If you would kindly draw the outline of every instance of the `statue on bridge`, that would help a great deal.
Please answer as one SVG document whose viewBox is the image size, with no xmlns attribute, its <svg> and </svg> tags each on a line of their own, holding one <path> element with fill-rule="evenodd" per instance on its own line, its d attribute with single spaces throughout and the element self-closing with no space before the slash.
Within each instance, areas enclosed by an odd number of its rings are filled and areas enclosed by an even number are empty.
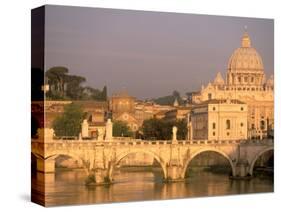
<svg viewBox="0 0 281 212">
<path fill-rule="evenodd" d="M 87 119 L 84 119 L 81 125 L 81 137 L 84 138 L 88 138 L 89 136 L 89 125 Z"/>
<path fill-rule="evenodd" d="M 173 126 L 172 131 L 173 131 L 172 142 L 176 142 L 177 140 L 177 127 L 175 126 Z"/>
<path fill-rule="evenodd" d="M 106 133 L 105 140 L 112 140 L 113 136 L 112 135 L 112 131 L 113 125 L 111 119 L 108 119 L 106 123 Z"/>
</svg>

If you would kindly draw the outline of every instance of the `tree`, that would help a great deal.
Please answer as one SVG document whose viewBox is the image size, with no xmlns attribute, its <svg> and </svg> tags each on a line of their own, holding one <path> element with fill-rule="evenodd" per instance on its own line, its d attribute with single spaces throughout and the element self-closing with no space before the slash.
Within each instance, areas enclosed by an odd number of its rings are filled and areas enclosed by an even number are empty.
<svg viewBox="0 0 281 212">
<path fill-rule="evenodd" d="M 133 134 L 126 122 L 120 121 L 116 121 L 114 122 L 113 123 L 113 136 L 116 137 L 129 137 L 133 135 Z"/>
<path fill-rule="evenodd" d="M 163 134 L 164 122 L 161 120 L 154 118 L 152 119 L 144 120 L 142 127 L 143 135 L 144 135 L 144 139 L 148 139 L 147 140 L 151 139 L 164 140 L 166 135 Z"/>
<path fill-rule="evenodd" d="M 65 67 L 59 66 L 55 66 L 57 67 L 53 67 L 48 70 L 47 69 L 46 76 L 51 89 L 50 90 L 48 93 L 48 95 L 52 96 L 54 98 L 64 98 L 64 94 L 66 86 L 66 79 L 68 71 L 69 70 Z"/>
<path fill-rule="evenodd" d="M 88 86 L 87 86 L 83 88 L 83 91 L 81 96 L 80 99 L 85 100 L 89 100 L 106 101 L 107 99 L 107 89 L 105 85 L 102 91 L 101 91 L 98 89 L 93 88 Z"/>
<path fill-rule="evenodd" d="M 83 83 L 86 82 L 86 78 L 76 75 L 69 75 L 67 67 L 57 66 L 49 69 L 46 73 L 46 78 L 50 88 L 46 95 L 47 98 L 57 100 L 63 100 L 67 99 L 76 100 L 90 100 L 107 101 L 107 88 L 105 85 L 102 90 L 97 89 L 87 86 L 83 86 Z M 42 81 L 40 85 L 40 90 L 43 83 Z M 41 90 L 42 96 L 43 94 Z"/>
<path fill-rule="evenodd" d="M 174 96 L 176 98 L 180 98 L 180 93 L 178 91 L 174 90 L 172 96 Z"/>
<path fill-rule="evenodd" d="M 149 119 L 144 121 L 142 127 L 142 128 L 144 139 L 149 140 L 153 139 L 162 140 L 171 140 L 172 136 L 172 129 L 174 125 L 178 128 L 177 133 L 177 139 L 179 140 L 183 140 L 186 138 L 187 130 L 187 123 L 185 119 L 174 121 L 176 122 L 165 122 L 164 120 L 158 119 L 152 118 L 154 119 Z"/>
<path fill-rule="evenodd" d="M 66 94 L 68 98 L 72 99 L 77 100 L 81 99 L 83 94 L 83 87 L 80 85 L 86 81 L 87 80 L 83 77 L 74 75 L 69 75 L 66 77 L 67 85 Z"/>
<path fill-rule="evenodd" d="M 177 134 L 177 139 L 180 140 L 184 140 L 186 139 L 187 131 L 187 121 L 184 119 L 180 119 L 182 120 L 177 120 L 175 124 L 175 125 L 177 128 L 178 129 Z"/>
<path fill-rule="evenodd" d="M 78 136 L 81 130 L 81 124 L 83 120 L 84 116 L 83 110 L 82 109 L 80 105 L 73 103 L 69 104 L 64 107 L 64 111 L 62 115 L 57 117 L 53 122 L 53 126 L 56 136 Z"/>
<path fill-rule="evenodd" d="M 101 94 L 102 100 L 106 101 L 107 99 L 107 86 L 104 86 L 102 91 Z"/>
</svg>

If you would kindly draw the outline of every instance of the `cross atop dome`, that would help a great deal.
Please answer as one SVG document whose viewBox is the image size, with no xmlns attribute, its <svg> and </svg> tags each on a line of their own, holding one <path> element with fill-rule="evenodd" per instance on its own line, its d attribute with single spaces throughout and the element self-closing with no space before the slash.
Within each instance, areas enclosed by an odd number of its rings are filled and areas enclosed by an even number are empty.
<svg viewBox="0 0 281 212">
<path fill-rule="evenodd" d="M 243 27 L 245 28 L 245 31 L 242 38 L 242 43 L 241 41 L 242 44 L 240 45 L 244 48 L 250 48 L 251 46 L 251 40 L 247 32 L 247 26 Z"/>
</svg>

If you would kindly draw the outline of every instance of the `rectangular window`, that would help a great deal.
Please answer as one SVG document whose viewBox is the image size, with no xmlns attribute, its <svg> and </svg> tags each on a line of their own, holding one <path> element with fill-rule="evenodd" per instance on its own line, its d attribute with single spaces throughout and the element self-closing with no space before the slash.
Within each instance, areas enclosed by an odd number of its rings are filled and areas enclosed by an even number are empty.
<svg viewBox="0 0 281 212">
<path fill-rule="evenodd" d="M 213 129 L 216 129 L 216 123 L 213 123 L 212 126 Z"/>
<path fill-rule="evenodd" d="M 230 124 L 230 120 L 226 120 L 226 129 L 230 129 L 231 128 Z"/>
<path fill-rule="evenodd" d="M 238 77 L 238 82 L 241 82 L 241 77 Z"/>
<path fill-rule="evenodd" d="M 261 130 L 265 130 L 265 121 L 263 119 L 260 123 L 261 127 L 260 125 Z"/>
</svg>

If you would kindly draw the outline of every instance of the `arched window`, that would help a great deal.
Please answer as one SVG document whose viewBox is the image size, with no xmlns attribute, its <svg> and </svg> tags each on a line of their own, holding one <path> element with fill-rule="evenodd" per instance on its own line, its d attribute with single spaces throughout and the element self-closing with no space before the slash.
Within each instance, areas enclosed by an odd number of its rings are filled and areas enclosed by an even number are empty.
<svg viewBox="0 0 281 212">
<path fill-rule="evenodd" d="M 231 125 L 230 124 L 230 120 L 226 120 L 226 129 L 230 129 Z"/>
<path fill-rule="evenodd" d="M 253 129 L 255 129 L 255 124 L 252 124 L 251 127 Z"/>
<path fill-rule="evenodd" d="M 213 123 L 212 126 L 213 129 L 216 129 L 216 123 Z"/>
<path fill-rule="evenodd" d="M 263 119 L 260 123 L 261 127 L 260 125 L 261 130 L 264 130 L 265 128 L 265 121 Z"/>
</svg>

